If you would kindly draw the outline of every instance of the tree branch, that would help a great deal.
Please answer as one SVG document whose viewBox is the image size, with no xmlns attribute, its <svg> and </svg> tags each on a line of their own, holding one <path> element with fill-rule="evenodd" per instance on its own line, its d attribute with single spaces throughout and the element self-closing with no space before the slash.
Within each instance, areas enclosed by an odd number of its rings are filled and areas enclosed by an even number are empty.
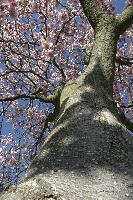
<svg viewBox="0 0 133 200">
<path fill-rule="evenodd" d="M 132 104 L 125 106 L 127 105 L 120 105 L 120 108 L 123 109 L 129 108 L 133 108 L 133 101 Z"/>
<path fill-rule="evenodd" d="M 131 67 L 133 63 L 133 58 L 121 57 L 116 57 L 116 63 L 120 64 L 121 65 L 126 65 Z"/>
<path fill-rule="evenodd" d="M 18 99 L 30 99 L 34 100 L 37 99 L 41 102 L 48 103 L 53 103 L 54 105 L 57 104 L 57 99 L 61 98 L 60 97 L 60 96 L 62 89 L 60 88 L 58 88 L 53 95 L 50 95 L 46 97 L 44 95 L 38 94 L 34 95 L 35 93 L 27 95 L 28 94 L 21 94 L 11 97 L 2 98 L 1 97 L 0 102 L 13 101 L 17 100 Z"/>
<path fill-rule="evenodd" d="M 35 147 L 39 144 L 45 140 L 42 140 L 44 135 L 44 133 L 48 127 L 48 123 L 51 122 L 53 122 L 58 115 L 59 113 L 59 108 L 57 113 L 57 109 L 55 106 L 54 112 L 49 114 L 46 119 L 44 124 L 43 128 L 40 133 L 39 136 L 36 141 L 32 148 L 33 148 L 33 151 Z"/>
<path fill-rule="evenodd" d="M 54 95 L 49 95 L 53 98 L 53 102 L 52 103 L 54 104 L 55 108 L 53 113 L 49 113 L 49 114 L 46 119 L 42 130 L 41 131 L 38 138 L 37 139 L 37 140 L 33 146 L 33 149 L 39 144 L 41 143 L 44 133 L 48 127 L 48 123 L 51 122 L 53 122 L 56 118 L 58 115 L 60 111 L 60 96 L 62 89 L 63 88 L 59 88 L 55 91 Z"/>
<path fill-rule="evenodd" d="M 120 105 L 115 102 L 114 103 L 114 104 L 117 109 L 117 115 L 116 113 L 117 117 L 117 120 L 118 118 L 119 122 L 126 126 L 126 128 L 132 132 L 133 132 L 133 122 L 125 116 L 124 109 L 129 108 L 133 108 L 133 105 L 127 105 L 129 106 L 121 105 Z"/>
<path fill-rule="evenodd" d="M 116 23 L 117 21 L 116 29 L 118 30 L 118 34 L 120 35 L 124 33 L 128 28 L 130 28 L 133 23 L 133 6 L 129 7 L 123 11 L 121 15 L 116 18 Z"/>
<path fill-rule="evenodd" d="M 60 68 L 55 59 L 54 57 L 53 62 L 53 63 L 61 73 L 63 80 L 64 82 L 66 80 L 66 76 L 62 68 Z"/>
<path fill-rule="evenodd" d="M 118 110 L 118 119 L 120 122 L 126 126 L 126 128 L 132 132 L 133 132 L 133 122 L 132 122 L 128 119 L 127 118 L 124 113 L 125 112 L 120 111 L 120 113 Z"/>
<path fill-rule="evenodd" d="M 86 15 L 89 21 L 93 28 L 94 30 L 96 26 L 100 19 L 101 14 L 102 16 L 102 11 L 99 6 L 97 0 L 80 0 L 80 2 L 83 8 L 84 12 Z"/>
</svg>

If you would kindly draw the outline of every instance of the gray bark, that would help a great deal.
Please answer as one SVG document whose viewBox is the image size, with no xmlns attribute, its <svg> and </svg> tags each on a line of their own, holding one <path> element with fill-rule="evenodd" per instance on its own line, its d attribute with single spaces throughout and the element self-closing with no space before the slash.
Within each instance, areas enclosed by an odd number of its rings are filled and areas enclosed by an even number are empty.
<svg viewBox="0 0 133 200">
<path fill-rule="evenodd" d="M 89 65 L 83 74 L 76 80 L 68 82 L 61 93 L 60 102 L 60 112 L 56 121 L 54 129 L 43 145 L 40 153 L 32 162 L 24 178 L 22 183 L 18 185 L 16 190 L 6 192 L 0 196 L 0 200 L 43 200 L 47 199 L 68 200 L 133 200 L 133 167 L 132 146 L 129 144 L 124 136 L 128 134 L 128 130 L 118 121 L 118 117 L 116 107 L 112 99 L 112 83 L 113 71 L 117 40 L 115 19 L 112 17 L 104 15 L 101 21 L 97 25 L 95 29 L 95 41 Z"/>
</svg>

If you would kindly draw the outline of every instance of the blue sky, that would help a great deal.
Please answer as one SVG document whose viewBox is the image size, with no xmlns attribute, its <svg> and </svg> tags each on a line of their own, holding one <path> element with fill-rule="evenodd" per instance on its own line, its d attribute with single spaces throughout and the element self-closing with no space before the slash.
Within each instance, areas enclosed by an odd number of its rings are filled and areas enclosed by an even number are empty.
<svg viewBox="0 0 133 200">
<path fill-rule="evenodd" d="M 125 0 L 112 0 L 113 5 L 116 7 L 116 13 L 119 14 L 120 14 L 123 9 L 125 5 L 126 0 L 125 2 Z"/>
</svg>

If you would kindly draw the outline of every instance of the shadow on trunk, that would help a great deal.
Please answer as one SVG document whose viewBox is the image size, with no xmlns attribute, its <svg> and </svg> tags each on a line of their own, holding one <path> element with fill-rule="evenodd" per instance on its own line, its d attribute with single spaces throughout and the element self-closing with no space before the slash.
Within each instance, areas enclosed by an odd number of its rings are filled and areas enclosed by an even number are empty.
<svg viewBox="0 0 133 200">
<path fill-rule="evenodd" d="M 126 143 L 122 137 L 122 132 L 127 131 L 118 123 L 114 124 L 110 124 L 106 121 L 106 117 L 103 117 L 102 114 L 105 106 L 108 112 L 109 107 L 101 102 L 100 101 L 98 105 L 98 99 L 96 99 L 97 93 L 86 93 L 82 93 L 80 102 L 72 105 L 66 109 L 64 113 L 58 121 L 52 134 L 50 135 L 42 148 L 41 153 L 33 161 L 30 167 L 32 173 L 28 173 L 27 179 L 34 176 L 50 171 L 56 173 L 60 170 L 71 171 L 75 171 L 77 174 L 84 173 L 85 176 L 89 176 L 94 169 L 94 171 L 98 168 L 106 168 L 111 171 L 115 173 L 122 174 L 128 174 L 130 177 L 133 172 L 133 168 L 132 149 L 130 145 Z M 69 101 L 68 97 L 64 103 L 64 104 Z M 95 99 L 97 100 L 95 103 Z"/>
</svg>

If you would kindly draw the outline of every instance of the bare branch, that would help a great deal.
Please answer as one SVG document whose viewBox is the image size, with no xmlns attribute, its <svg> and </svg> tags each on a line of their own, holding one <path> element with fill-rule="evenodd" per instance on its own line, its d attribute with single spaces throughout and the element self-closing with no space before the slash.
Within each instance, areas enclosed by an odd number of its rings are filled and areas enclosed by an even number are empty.
<svg viewBox="0 0 133 200">
<path fill-rule="evenodd" d="M 97 0 L 80 0 L 80 2 L 87 17 L 90 23 L 95 30 L 95 28 L 100 19 L 100 17 L 102 14 L 103 13 L 98 4 Z"/>
<path fill-rule="evenodd" d="M 53 113 L 50 113 L 46 119 L 44 124 L 43 128 L 40 133 L 39 136 L 36 141 L 32 148 L 34 149 L 37 145 L 41 143 L 44 135 L 44 133 L 48 127 L 48 123 L 51 122 L 53 122 L 58 115 L 59 113 L 59 108 L 57 113 L 56 111 L 56 108 L 55 108 Z"/>
<path fill-rule="evenodd" d="M 133 58 L 121 57 L 116 57 L 116 63 L 120 64 L 121 65 L 126 65 L 131 67 L 133 63 Z"/>
<path fill-rule="evenodd" d="M 49 81 L 44 77 L 32 70 L 22 70 L 16 67 L 17 69 L 18 70 L 11 69 L 5 72 L 6 73 L 2 73 L 1 72 L 0 77 L 3 77 L 10 74 L 11 73 L 21 73 L 25 75 L 24 73 L 29 73 L 33 74 L 39 78 L 47 82 Z"/>
<path fill-rule="evenodd" d="M 128 119 L 127 118 L 124 113 L 124 109 L 123 111 L 124 107 L 123 109 L 121 105 L 118 109 L 117 107 L 118 113 L 118 119 L 121 123 L 125 125 L 127 129 L 129 129 L 132 133 L 133 131 L 133 122 L 132 122 Z"/>
<path fill-rule="evenodd" d="M 3 98 L 0 99 L 0 102 L 13 101 L 17 100 L 18 99 L 30 99 L 35 100 L 33 99 L 38 99 L 41 101 L 45 101 L 43 100 L 45 99 L 40 97 L 38 98 L 38 96 L 34 95 L 20 94 L 18 95 L 9 97 Z"/>
<path fill-rule="evenodd" d="M 120 108 L 123 109 L 129 108 L 133 108 L 133 101 L 132 104 L 125 106 L 127 105 L 120 105 Z"/>
<path fill-rule="evenodd" d="M 64 82 L 66 80 L 66 76 L 62 68 L 60 68 L 55 59 L 54 57 L 53 62 L 53 63 L 61 73 L 63 80 Z"/>
<path fill-rule="evenodd" d="M 119 35 L 123 34 L 128 28 L 130 28 L 133 23 L 133 6 L 132 6 L 130 7 L 129 7 L 123 11 L 121 15 L 116 18 L 116 23 L 117 21 L 116 25 L 117 23 L 116 28 L 117 30 Z"/>
<path fill-rule="evenodd" d="M 26 95 L 28 94 L 20 94 L 15 96 L 3 98 L 0 99 L 0 103 L 1 102 L 11 101 L 9 102 L 14 101 L 18 99 L 30 99 L 34 100 L 37 99 L 41 102 L 48 103 L 54 103 L 52 104 L 57 105 L 57 101 L 60 97 L 60 96 L 62 89 L 60 88 L 58 88 L 53 95 L 50 95 L 46 97 L 46 96 L 38 94 L 36 95 L 32 94 Z"/>
</svg>

